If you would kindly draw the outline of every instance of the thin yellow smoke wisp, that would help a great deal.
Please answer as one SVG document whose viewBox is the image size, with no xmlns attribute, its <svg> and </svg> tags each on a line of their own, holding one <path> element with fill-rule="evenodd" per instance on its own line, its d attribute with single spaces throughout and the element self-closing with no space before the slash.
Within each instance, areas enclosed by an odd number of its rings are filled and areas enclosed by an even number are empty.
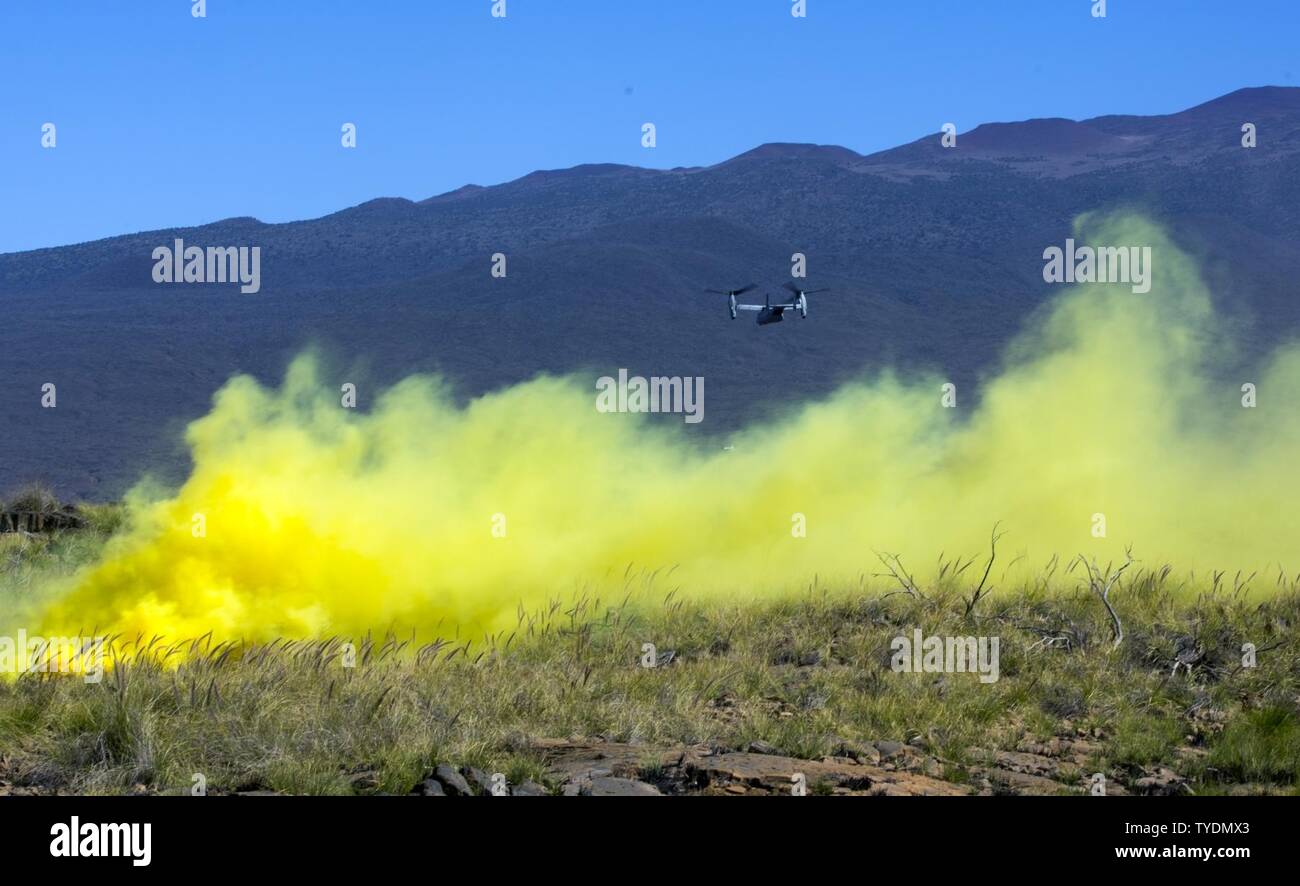
<svg viewBox="0 0 1300 886">
<path fill-rule="evenodd" d="M 1295 446 L 1300 423 L 1300 350 L 1288 346 L 1265 360 L 1257 378 L 1223 383 L 1211 370 L 1228 347 L 1194 263 L 1157 227 L 1135 217 L 1081 219 L 1079 242 L 1152 246 L 1153 286 L 1139 295 L 1128 285 L 1080 285 L 1052 293 L 979 392 L 958 391 L 958 408 L 944 408 L 938 376 L 905 382 L 889 374 L 844 387 L 784 421 L 750 429 L 735 438 L 736 450 L 703 452 L 676 429 L 653 426 L 634 415 L 598 413 L 591 379 L 541 377 L 458 406 L 439 380 L 413 377 L 383 393 L 368 413 L 344 409 L 310 357 L 294 361 L 278 391 L 236 377 L 218 393 L 211 412 L 188 429 L 194 472 L 172 497 L 132 504 L 132 528 L 55 595 L 39 620 L 48 633 L 92 625 L 128 636 L 262 640 L 386 631 L 476 635 L 514 626 L 520 604 L 531 610 L 587 584 L 620 586 L 625 568 L 668 571 L 686 599 L 771 597 L 799 592 L 815 576 L 829 585 L 881 570 L 875 552 L 895 552 L 914 568 L 945 552 L 981 553 L 995 521 L 1006 531 L 1007 559 L 1023 555 L 1001 586 L 1031 579 L 1054 554 L 1117 557 L 1129 544 L 1146 563 L 1171 563 L 1178 571 L 1263 568 L 1295 557 L 1297 536 Z M 1240 384 L 1257 384 L 1258 407 L 1242 408 Z"/>
</svg>

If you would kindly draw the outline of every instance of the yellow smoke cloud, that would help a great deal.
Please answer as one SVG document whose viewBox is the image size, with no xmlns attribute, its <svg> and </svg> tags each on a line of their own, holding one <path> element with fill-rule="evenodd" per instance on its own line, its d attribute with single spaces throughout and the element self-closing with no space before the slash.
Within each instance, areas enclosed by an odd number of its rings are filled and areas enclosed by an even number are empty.
<svg viewBox="0 0 1300 886">
<path fill-rule="evenodd" d="M 438 380 L 412 377 L 382 394 L 368 413 L 345 409 L 310 357 L 294 361 L 279 391 L 236 377 L 216 397 L 212 412 L 188 428 L 194 472 L 173 497 L 132 505 L 134 527 L 59 593 L 40 619 L 47 633 L 92 629 L 150 636 L 267 639 L 386 631 L 473 635 L 513 626 L 519 604 L 531 610 L 584 585 L 619 588 L 626 568 L 673 571 L 661 589 L 680 585 L 682 597 L 776 595 L 804 589 L 815 574 L 826 585 L 881 571 L 874 551 L 897 553 L 922 576 L 941 551 L 981 554 L 995 521 L 1006 531 L 1004 562 L 1023 555 L 1003 584 L 1029 578 L 1054 554 L 1115 557 L 1129 544 L 1147 565 L 1172 564 L 1178 571 L 1274 567 L 1296 552 L 1300 349 L 1286 348 L 1271 357 L 1257 379 L 1210 380 L 1227 347 L 1194 264 L 1150 223 L 1129 217 L 1080 220 L 1079 242 L 1153 247 L 1154 285 L 1142 296 L 1126 285 L 1084 285 L 1053 292 L 979 392 L 958 390 L 958 409 L 942 407 L 939 377 L 904 382 L 889 375 L 849 385 L 782 422 L 736 435 L 734 451 L 700 451 L 674 427 L 653 426 L 634 415 L 597 413 L 592 379 L 537 378 L 458 407 Z M 1242 408 L 1240 384 L 1257 384 L 1259 407 Z M 1094 538 L 1095 514 L 1105 515 L 1106 538 Z M 196 538 L 194 515 L 202 515 L 206 533 Z M 797 514 L 806 520 L 806 537 L 796 537 Z"/>
</svg>

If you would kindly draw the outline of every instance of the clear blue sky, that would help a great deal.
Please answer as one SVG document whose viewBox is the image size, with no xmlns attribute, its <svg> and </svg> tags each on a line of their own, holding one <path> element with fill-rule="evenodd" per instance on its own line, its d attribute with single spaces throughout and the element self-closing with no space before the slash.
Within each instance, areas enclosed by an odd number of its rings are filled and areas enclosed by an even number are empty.
<svg viewBox="0 0 1300 886">
<path fill-rule="evenodd" d="M 1170 113 L 1244 86 L 1298 84 L 1300 16 L 1295 0 L 1110 0 L 1105 21 L 1090 17 L 1090 0 L 809 0 L 807 19 L 791 18 L 791 0 L 509 0 L 506 20 L 490 17 L 491 0 L 208 0 L 206 20 L 190 16 L 191 0 L 0 0 L 0 253 L 248 214 L 269 222 L 315 217 L 383 195 L 422 199 L 467 183 L 496 184 L 538 169 L 608 161 L 659 167 L 712 164 L 767 141 L 833 142 L 865 153 L 915 139 L 952 120 L 963 131 L 983 122 L 1051 116 Z M 344 121 L 358 125 L 358 149 L 345 151 L 338 142 Z M 658 148 L 639 146 L 643 122 L 658 126 Z M 40 148 L 41 125 L 57 124 L 57 148 Z"/>
</svg>

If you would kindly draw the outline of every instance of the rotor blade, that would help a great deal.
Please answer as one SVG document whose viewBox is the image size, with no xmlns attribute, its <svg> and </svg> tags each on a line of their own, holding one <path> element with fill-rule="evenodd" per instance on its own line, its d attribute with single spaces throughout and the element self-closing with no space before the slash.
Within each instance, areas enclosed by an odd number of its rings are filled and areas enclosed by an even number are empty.
<svg viewBox="0 0 1300 886">
<path fill-rule="evenodd" d="M 803 291 L 791 281 L 786 281 L 783 285 L 784 288 L 796 294 L 796 295 Z"/>
<path fill-rule="evenodd" d="M 740 288 L 731 290 L 704 289 L 704 292 L 712 294 L 718 294 L 730 296 L 737 296 L 748 292 L 757 287 L 752 283 Z"/>
</svg>

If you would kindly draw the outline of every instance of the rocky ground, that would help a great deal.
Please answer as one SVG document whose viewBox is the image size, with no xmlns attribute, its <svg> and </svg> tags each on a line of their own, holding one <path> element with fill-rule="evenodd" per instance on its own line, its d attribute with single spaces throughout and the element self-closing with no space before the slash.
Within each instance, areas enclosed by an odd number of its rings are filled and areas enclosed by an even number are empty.
<svg viewBox="0 0 1300 886">
<path fill-rule="evenodd" d="M 1086 761 L 1099 750 L 1096 742 L 1083 737 L 1055 738 L 1044 744 L 1028 744 L 1015 752 L 971 749 L 980 765 L 959 770 L 915 746 L 893 741 L 863 742 L 839 747 L 836 754 L 814 761 L 784 756 L 760 741 L 739 750 L 701 745 L 655 750 L 627 743 L 577 739 L 544 741 L 532 745 L 546 760 L 547 770 L 563 796 L 648 796 L 681 795 L 767 796 L 795 794 L 801 783 L 808 794 L 850 796 L 1082 795 L 1093 791 L 1092 779 L 1086 772 Z M 491 795 L 492 776 L 476 768 L 442 765 L 415 787 L 413 793 L 429 796 Z M 1104 787 L 1106 795 L 1174 795 L 1191 792 L 1186 779 L 1168 768 L 1146 767 L 1126 783 L 1108 779 Z M 531 780 L 505 789 L 513 796 L 547 795 L 554 792 Z"/>
<path fill-rule="evenodd" d="M 1017 751 L 969 750 L 976 766 L 957 766 L 926 753 L 918 742 L 879 741 L 844 744 L 832 755 L 816 760 L 787 757 L 765 742 L 751 742 L 741 749 L 699 745 L 655 749 L 624 742 L 574 738 L 532 742 L 528 750 L 544 760 L 546 784 L 530 779 L 512 785 L 488 772 L 473 766 L 437 765 L 410 792 L 422 796 L 678 796 L 781 796 L 798 794 L 846 796 L 1082 795 L 1093 793 L 1093 777 L 1087 770 L 1087 761 L 1101 750 L 1097 739 L 1078 736 L 1022 745 Z M 1169 796 L 1195 793 L 1187 779 L 1165 766 L 1139 767 L 1128 779 L 1106 779 L 1105 795 Z M 11 783 L 0 760 L 0 796 L 38 795 L 64 792 Z M 360 766 L 348 778 L 357 793 L 380 793 L 377 773 Z M 243 796 L 277 795 L 278 791 L 256 788 L 228 793 Z M 151 794 L 159 792 L 139 783 L 132 793 Z M 1185 756 L 1197 756 L 1192 748 Z"/>
</svg>

